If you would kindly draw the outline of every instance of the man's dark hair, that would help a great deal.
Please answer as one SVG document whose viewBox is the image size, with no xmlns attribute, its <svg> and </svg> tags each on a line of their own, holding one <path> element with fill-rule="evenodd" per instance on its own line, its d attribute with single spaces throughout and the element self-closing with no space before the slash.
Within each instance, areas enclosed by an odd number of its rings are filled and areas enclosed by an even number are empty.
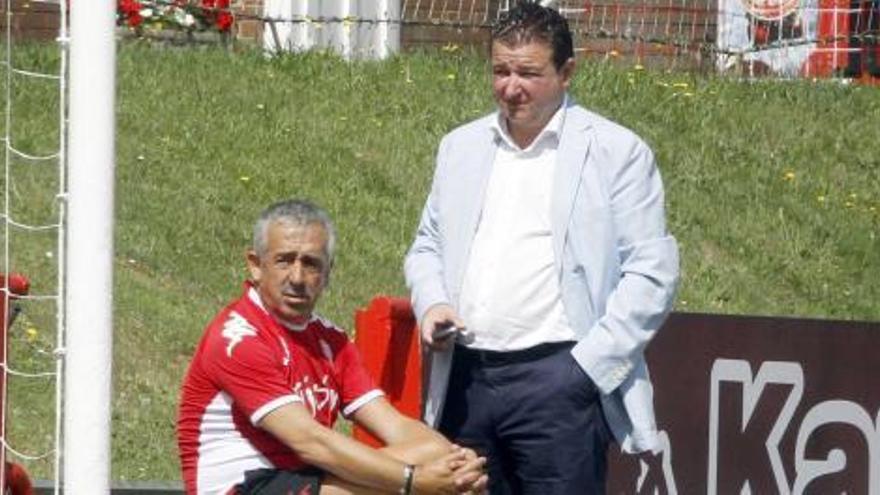
<svg viewBox="0 0 880 495">
<path fill-rule="evenodd" d="M 519 0 L 512 8 L 501 14 L 493 26 L 491 34 L 491 41 L 514 47 L 537 41 L 545 42 L 551 47 L 554 66 L 559 71 L 566 61 L 574 56 L 572 35 L 567 22 L 558 11 L 552 8 L 542 6 L 538 2 L 529 0 Z"/>
</svg>

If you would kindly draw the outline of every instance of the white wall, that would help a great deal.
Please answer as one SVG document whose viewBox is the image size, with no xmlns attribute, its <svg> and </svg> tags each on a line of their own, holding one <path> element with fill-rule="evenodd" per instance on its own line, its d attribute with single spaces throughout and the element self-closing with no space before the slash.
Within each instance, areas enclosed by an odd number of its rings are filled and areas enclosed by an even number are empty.
<svg viewBox="0 0 880 495">
<path fill-rule="evenodd" d="M 300 51 L 312 49 L 331 49 L 347 58 L 384 58 L 398 51 L 400 46 L 400 0 L 265 0 L 263 15 L 270 20 L 264 24 L 263 45 L 266 50 L 273 53 L 277 51 Z"/>
</svg>

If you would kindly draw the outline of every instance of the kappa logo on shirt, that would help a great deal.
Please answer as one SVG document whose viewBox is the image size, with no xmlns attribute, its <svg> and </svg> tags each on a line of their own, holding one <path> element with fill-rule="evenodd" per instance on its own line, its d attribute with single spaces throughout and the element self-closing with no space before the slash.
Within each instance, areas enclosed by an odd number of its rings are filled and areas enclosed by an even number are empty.
<svg viewBox="0 0 880 495">
<path fill-rule="evenodd" d="M 227 356 L 231 357 L 234 347 L 241 342 L 244 337 L 257 335 L 255 328 L 248 323 L 242 316 L 235 312 L 231 312 L 222 329 L 221 336 L 228 340 L 228 344 L 226 348 Z"/>
</svg>

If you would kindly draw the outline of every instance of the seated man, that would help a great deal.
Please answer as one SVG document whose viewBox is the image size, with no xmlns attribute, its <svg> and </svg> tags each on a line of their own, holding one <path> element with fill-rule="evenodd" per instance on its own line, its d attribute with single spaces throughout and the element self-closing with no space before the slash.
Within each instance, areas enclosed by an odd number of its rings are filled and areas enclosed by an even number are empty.
<svg viewBox="0 0 880 495">
<path fill-rule="evenodd" d="M 488 480 L 482 472 L 485 461 L 468 449 L 455 446 L 422 423 L 404 416 L 392 407 L 364 370 L 357 351 L 342 330 L 312 312 L 326 284 L 333 264 L 335 232 L 327 213 L 310 203 L 296 200 L 277 203 L 264 211 L 254 227 L 253 248 L 246 254 L 251 280 L 245 283 L 243 296 L 222 310 L 208 326 L 197 348 L 183 384 L 177 430 L 183 476 L 187 494 L 404 494 L 465 493 L 482 492 Z M 388 447 L 373 449 L 331 429 L 339 411 L 380 438 Z"/>
</svg>

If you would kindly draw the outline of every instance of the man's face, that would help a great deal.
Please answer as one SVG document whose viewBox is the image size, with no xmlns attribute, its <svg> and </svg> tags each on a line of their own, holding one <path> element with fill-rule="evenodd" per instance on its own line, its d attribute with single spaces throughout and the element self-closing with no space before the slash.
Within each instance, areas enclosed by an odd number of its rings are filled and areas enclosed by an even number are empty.
<svg viewBox="0 0 880 495">
<path fill-rule="evenodd" d="M 545 42 L 537 41 L 515 46 L 511 46 L 495 41 L 492 46 L 493 91 L 495 99 L 503 117 L 506 118 L 509 130 L 514 137 L 523 132 L 537 134 L 546 124 L 558 108 L 570 83 L 575 64 L 574 59 L 569 59 L 558 71 L 553 63 L 551 46 Z"/>
<path fill-rule="evenodd" d="M 273 221 L 268 227 L 266 235 L 266 252 L 260 257 L 253 249 L 247 253 L 248 267 L 262 301 L 269 311 L 281 321 L 289 324 L 300 325 L 307 322 L 326 284 L 330 268 L 326 249 L 328 237 L 326 231 L 320 224 L 294 225 Z"/>
</svg>

